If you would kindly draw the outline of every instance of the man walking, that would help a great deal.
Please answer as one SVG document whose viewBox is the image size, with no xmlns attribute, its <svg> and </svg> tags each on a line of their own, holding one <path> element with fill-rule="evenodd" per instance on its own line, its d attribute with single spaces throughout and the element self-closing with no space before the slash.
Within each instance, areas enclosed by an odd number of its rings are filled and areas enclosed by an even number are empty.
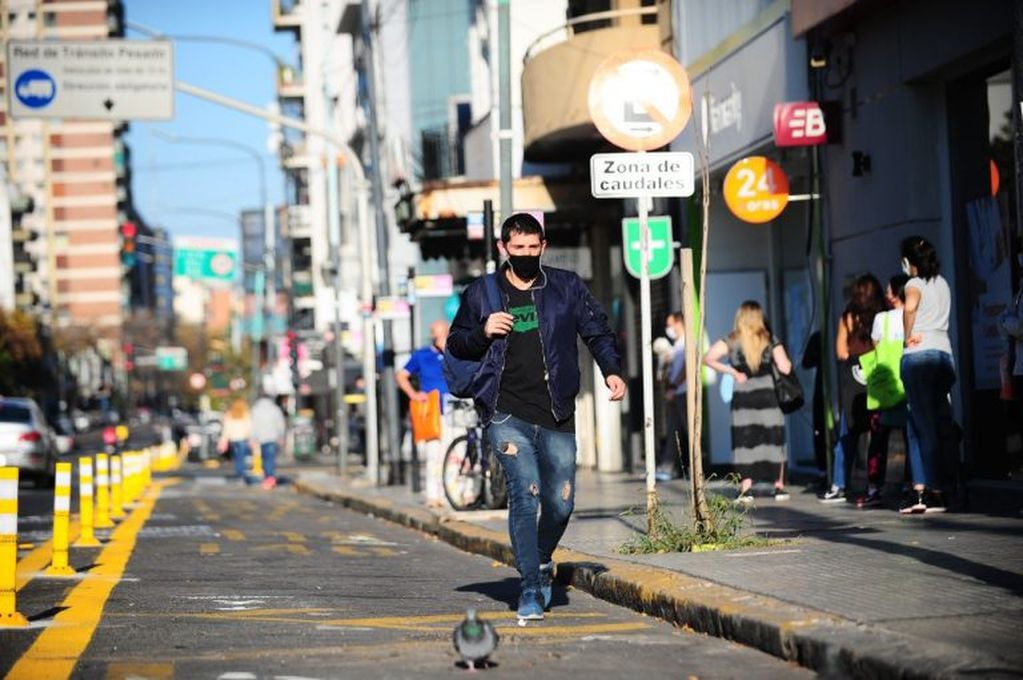
<svg viewBox="0 0 1023 680">
<path fill-rule="evenodd" d="M 542 226 L 531 214 L 513 214 L 503 223 L 499 249 L 508 261 L 496 274 L 503 309 L 493 310 L 487 300 L 486 283 L 482 278 L 466 288 L 448 340 L 448 351 L 456 358 L 482 362 L 475 381 L 474 401 L 487 428 L 486 435 L 506 474 L 509 498 L 509 533 L 522 582 L 517 615 L 524 620 L 542 620 L 550 599 L 554 565 L 551 558 L 567 526 L 574 505 L 576 448 L 574 406 L 580 378 L 576 336 L 582 337 L 603 374 L 613 402 L 623 399 L 627 388 L 621 374 L 619 350 L 603 310 L 576 273 L 540 265 L 546 245 Z"/>
<path fill-rule="evenodd" d="M 403 368 L 396 373 L 395 379 L 400 389 L 404 392 L 411 402 L 426 402 L 433 391 L 439 392 L 439 402 L 443 412 L 445 399 L 448 395 L 448 389 L 443 371 L 444 351 L 448 334 L 448 327 L 445 321 L 436 321 L 430 326 L 431 344 L 414 351 Z M 443 487 L 443 459 L 449 434 L 442 419 L 440 425 L 440 437 L 426 441 L 426 506 L 432 508 L 441 508 L 445 506 Z M 418 380 L 418 390 L 413 386 L 411 380 L 414 375 Z M 419 474 L 414 469 L 411 474 Z"/>
<path fill-rule="evenodd" d="M 262 482 L 262 489 L 267 490 L 273 489 L 277 485 L 276 474 L 276 457 L 279 450 L 283 445 L 286 433 L 286 422 L 282 411 L 270 397 L 264 394 L 253 405 L 250 416 L 252 431 L 252 438 L 260 448 L 264 478 Z"/>
</svg>

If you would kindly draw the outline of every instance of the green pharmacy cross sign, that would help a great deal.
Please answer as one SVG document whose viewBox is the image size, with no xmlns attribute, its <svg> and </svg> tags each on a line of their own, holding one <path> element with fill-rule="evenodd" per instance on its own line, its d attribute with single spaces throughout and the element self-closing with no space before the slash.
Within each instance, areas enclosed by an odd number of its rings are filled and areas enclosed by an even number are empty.
<svg viewBox="0 0 1023 680">
<path fill-rule="evenodd" d="M 648 271 L 650 279 L 664 278 L 674 266 L 674 255 L 671 216 L 650 216 L 647 221 L 649 236 L 649 249 Z M 626 269 L 634 277 L 641 278 L 641 263 L 640 218 L 632 217 L 622 219 L 623 243 L 623 256 Z"/>
</svg>

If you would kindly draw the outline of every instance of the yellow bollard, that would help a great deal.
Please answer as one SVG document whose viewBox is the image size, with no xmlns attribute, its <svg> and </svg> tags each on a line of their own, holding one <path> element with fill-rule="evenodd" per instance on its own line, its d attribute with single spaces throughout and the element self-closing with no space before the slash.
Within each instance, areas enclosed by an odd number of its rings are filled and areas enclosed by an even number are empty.
<svg viewBox="0 0 1023 680">
<path fill-rule="evenodd" d="M 141 496 L 142 472 L 142 464 L 143 458 L 146 454 L 143 452 L 136 452 L 132 458 L 132 474 L 131 491 L 132 503 L 137 502 Z"/>
<path fill-rule="evenodd" d="M 11 627 L 28 627 L 28 620 L 16 610 L 17 527 L 18 517 L 18 468 L 4 467 L 0 469 L 0 626 Z"/>
<path fill-rule="evenodd" d="M 80 536 L 72 545 L 76 547 L 98 547 L 102 545 L 95 536 L 94 531 L 93 499 L 94 495 L 93 488 L 93 466 L 91 457 L 80 457 L 79 462 L 80 492 L 79 510 L 80 518 Z"/>
<path fill-rule="evenodd" d="M 113 528 L 114 524 L 110 517 L 110 507 L 109 464 L 108 455 L 104 453 L 98 453 L 96 457 L 96 468 L 95 479 L 96 483 L 95 528 L 101 529 Z"/>
<path fill-rule="evenodd" d="M 123 506 L 123 494 L 121 456 L 115 455 L 110 457 L 110 518 L 114 520 L 119 520 L 125 517 Z"/>
<path fill-rule="evenodd" d="M 252 458 L 252 473 L 257 479 L 261 479 L 264 475 L 262 464 L 261 448 L 258 443 L 252 448 L 251 460 Z"/>
<path fill-rule="evenodd" d="M 51 565 L 43 572 L 47 576 L 76 576 L 76 571 L 69 566 L 68 558 L 71 482 L 71 462 L 58 462 L 56 466 L 52 550 Z"/>
<path fill-rule="evenodd" d="M 134 500 L 134 463 L 137 453 L 133 451 L 122 454 L 122 503 L 124 507 L 130 507 Z"/>
</svg>

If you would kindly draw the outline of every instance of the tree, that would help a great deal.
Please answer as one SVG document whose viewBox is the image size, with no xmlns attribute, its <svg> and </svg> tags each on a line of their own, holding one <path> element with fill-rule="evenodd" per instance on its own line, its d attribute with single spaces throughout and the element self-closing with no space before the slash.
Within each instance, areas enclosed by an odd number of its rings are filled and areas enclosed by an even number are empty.
<svg viewBox="0 0 1023 680">
<path fill-rule="evenodd" d="M 44 365 L 44 347 L 40 337 L 37 319 L 21 310 L 8 311 L 0 310 L 0 393 L 13 395 L 36 396 L 37 390 L 44 386 L 49 372 Z"/>
</svg>

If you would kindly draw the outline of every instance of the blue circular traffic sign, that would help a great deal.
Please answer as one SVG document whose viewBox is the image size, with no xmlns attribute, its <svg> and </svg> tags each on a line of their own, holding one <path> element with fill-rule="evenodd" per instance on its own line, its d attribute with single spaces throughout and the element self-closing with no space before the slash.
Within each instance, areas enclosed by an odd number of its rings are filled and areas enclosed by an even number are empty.
<svg viewBox="0 0 1023 680">
<path fill-rule="evenodd" d="M 25 106 L 36 109 L 45 107 L 51 103 L 56 95 L 57 89 L 56 82 L 50 74 L 41 70 L 33 69 L 24 72 L 16 79 L 14 88 L 17 99 Z"/>
</svg>

